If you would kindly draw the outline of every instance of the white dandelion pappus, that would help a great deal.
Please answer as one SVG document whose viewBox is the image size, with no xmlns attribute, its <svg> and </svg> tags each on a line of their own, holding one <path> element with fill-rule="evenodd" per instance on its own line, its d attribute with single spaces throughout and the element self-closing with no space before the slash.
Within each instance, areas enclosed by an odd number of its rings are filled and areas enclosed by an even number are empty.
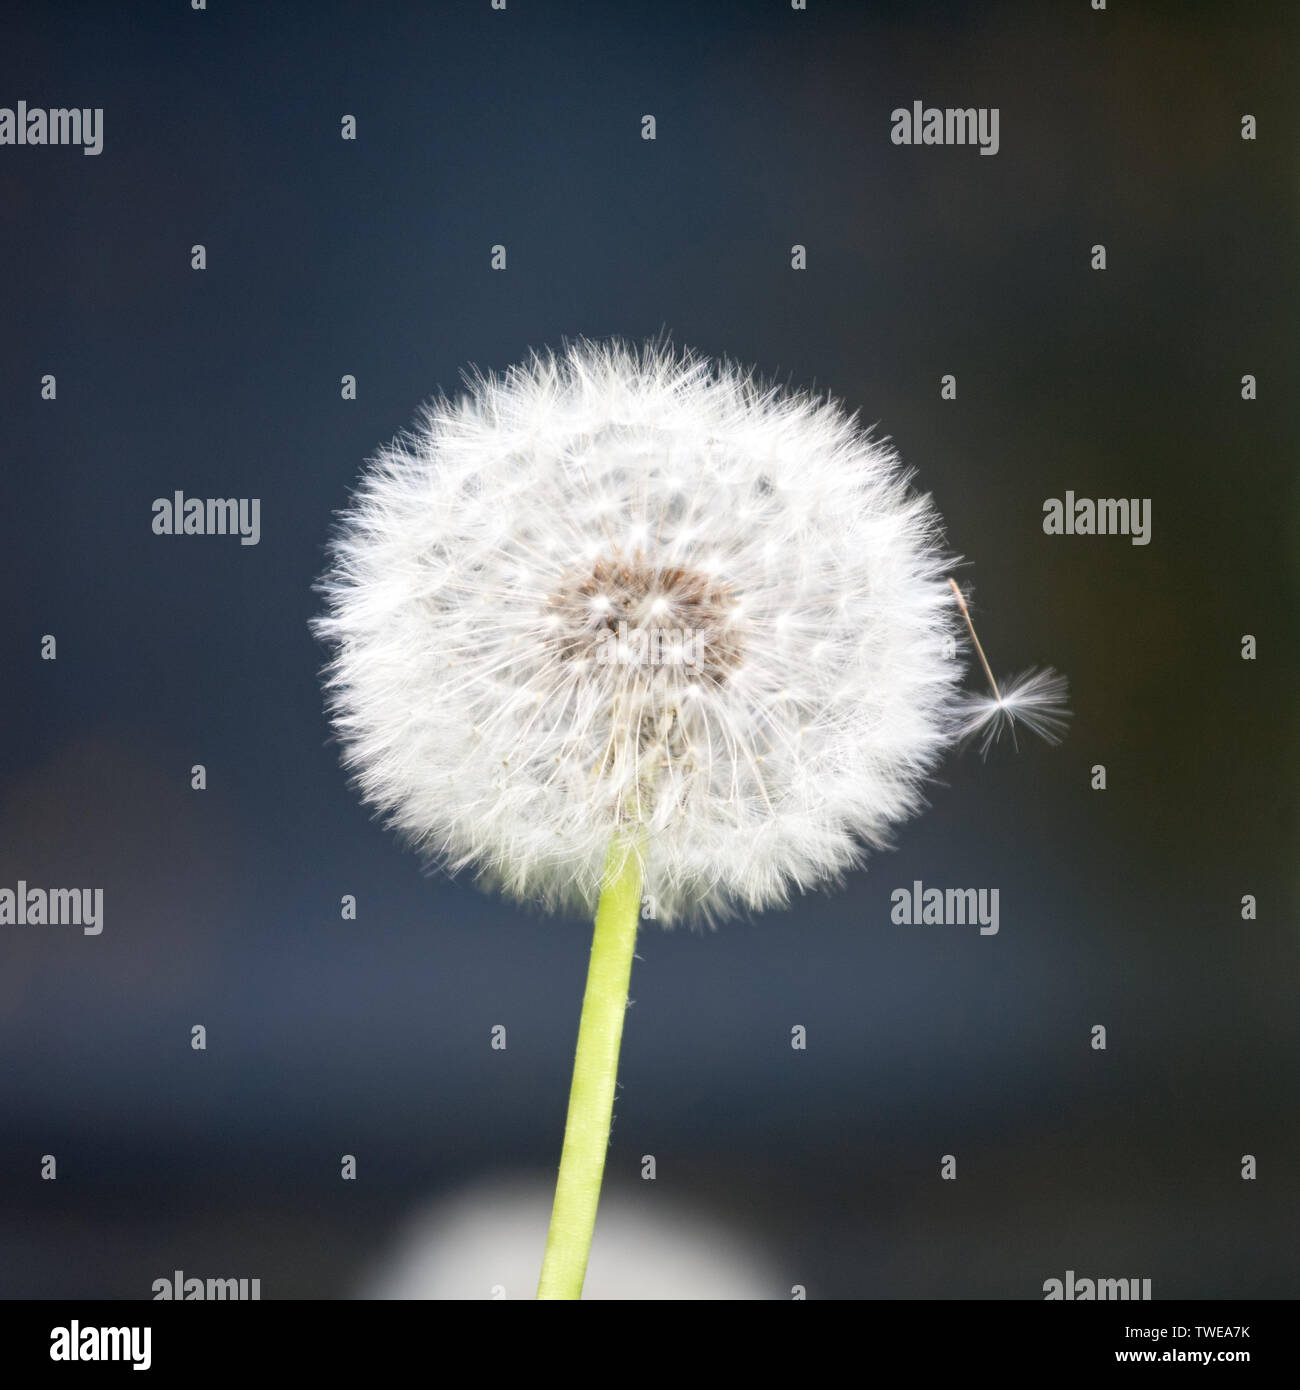
<svg viewBox="0 0 1300 1390">
<path fill-rule="evenodd" d="M 1015 726 L 1018 722 L 1048 743 L 1059 743 L 1068 719 L 1067 683 L 1064 677 L 1049 669 L 1028 671 L 1004 680 L 991 695 L 969 697 L 965 705 L 966 718 L 962 728 L 963 739 L 979 740 L 981 754 L 986 756 L 991 747 L 1007 732 L 1015 743 Z"/>
<path fill-rule="evenodd" d="M 923 781 L 965 726 L 951 649 L 957 628 L 936 512 L 928 497 L 914 493 L 892 448 L 871 436 L 833 399 L 769 388 L 743 369 L 662 347 L 582 342 L 495 375 L 472 374 L 459 398 L 433 400 L 414 429 L 378 452 L 339 524 L 321 587 L 327 605 L 314 630 L 331 645 L 328 697 L 345 760 L 366 799 L 430 857 L 549 907 L 595 907 L 612 835 L 631 833 L 659 921 L 723 917 L 738 906 L 759 909 L 841 876 L 920 807 Z"/>
</svg>

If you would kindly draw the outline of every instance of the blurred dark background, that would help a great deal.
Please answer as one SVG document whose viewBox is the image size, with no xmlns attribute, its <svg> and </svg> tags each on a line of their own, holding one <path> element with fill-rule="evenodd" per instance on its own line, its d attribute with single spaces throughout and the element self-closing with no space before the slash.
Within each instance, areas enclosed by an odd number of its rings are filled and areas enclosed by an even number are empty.
<svg viewBox="0 0 1300 1390">
<path fill-rule="evenodd" d="M 1298 1295 L 1295 540 L 1297 248 L 1296 14 L 1292 5 L 858 4 L 532 4 L 214 4 L 26 5 L 2 21 L 0 105 L 104 107 L 104 151 L 0 146 L 0 529 L 5 559 L 0 885 L 103 886 L 106 928 L 0 927 L 0 1295 L 143 1298 L 162 1275 L 260 1276 L 263 1297 L 348 1297 L 421 1209 L 480 1181 L 554 1172 L 591 926 L 542 918 L 422 870 L 347 787 L 323 714 L 310 618 L 327 532 L 367 456 L 470 364 L 497 369 L 565 336 L 659 335 L 837 395 L 892 437 L 944 514 L 996 670 L 1046 662 L 1069 674 L 1076 719 L 1064 744 L 952 759 L 922 816 L 843 890 L 707 933 L 645 929 L 634 976 L 608 1181 L 651 1224 L 679 1203 L 710 1213 L 765 1253 L 772 1297 L 1041 1298 L 1043 1280 L 1065 1274 L 1151 1277 L 1155 1298 Z M 913 103 L 1000 108 L 1001 152 L 891 145 L 890 110 Z M 1000 932 L 890 924 L 890 890 L 913 882 L 1000 889 Z M 1152 498 L 1152 542 L 1043 535 L 1042 502 L 1065 494 Z M 259 496 L 262 542 L 152 535 L 153 498 Z"/>
</svg>

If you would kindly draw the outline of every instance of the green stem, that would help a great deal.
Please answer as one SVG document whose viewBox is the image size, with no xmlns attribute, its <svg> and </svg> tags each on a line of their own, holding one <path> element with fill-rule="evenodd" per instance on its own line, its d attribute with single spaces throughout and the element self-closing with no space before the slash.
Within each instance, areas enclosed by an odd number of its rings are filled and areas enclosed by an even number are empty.
<svg viewBox="0 0 1300 1390">
<path fill-rule="evenodd" d="M 617 1069 L 640 906 L 642 869 L 636 849 L 620 838 L 611 845 L 604 871 L 577 1044 L 562 1153 L 552 1216 L 537 1295 L 538 1299 L 579 1299 L 584 1282 L 609 1139 Z"/>
</svg>

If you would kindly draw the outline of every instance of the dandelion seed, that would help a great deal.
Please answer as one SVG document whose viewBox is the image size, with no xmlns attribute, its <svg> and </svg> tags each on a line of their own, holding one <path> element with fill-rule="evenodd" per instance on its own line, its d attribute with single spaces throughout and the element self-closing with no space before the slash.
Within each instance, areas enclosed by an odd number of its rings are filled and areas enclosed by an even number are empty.
<svg viewBox="0 0 1300 1390">
<path fill-rule="evenodd" d="M 1052 745 L 1059 742 L 1069 719 L 1067 679 L 1052 670 L 1030 670 L 1006 679 L 1000 686 L 994 677 L 974 627 L 964 596 L 955 580 L 949 581 L 992 692 L 990 696 L 967 696 L 960 736 L 964 740 L 980 740 L 982 757 L 1006 733 L 1018 747 L 1015 729 L 1017 722 Z"/>
</svg>

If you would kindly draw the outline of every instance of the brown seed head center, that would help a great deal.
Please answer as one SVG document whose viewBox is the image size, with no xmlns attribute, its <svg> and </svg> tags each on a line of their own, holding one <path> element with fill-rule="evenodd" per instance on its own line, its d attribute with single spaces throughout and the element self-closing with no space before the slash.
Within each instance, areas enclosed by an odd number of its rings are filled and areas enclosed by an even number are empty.
<svg viewBox="0 0 1300 1390">
<path fill-rule="evenodd" d="M 738 600 L 729 586 L 701 571 L 675 564 L 659 565 L 639 550 L 628 556 L 616 550 L 566 574 L 548 599 L 555 648 L 564 661 L 581 661 L 651 678 L 662 672 L 715 684 L 723 682 L 744 660 L 744 640 L 734 616 Z"/>
</svg>

